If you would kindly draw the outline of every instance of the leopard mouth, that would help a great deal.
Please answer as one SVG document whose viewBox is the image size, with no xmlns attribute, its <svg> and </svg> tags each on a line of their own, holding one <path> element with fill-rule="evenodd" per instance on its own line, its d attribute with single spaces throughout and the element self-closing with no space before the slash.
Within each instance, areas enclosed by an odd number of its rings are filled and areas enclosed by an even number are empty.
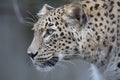
<svg viewBox="0 0 120 80">
<path fill-rule="evenodd" d="M 52 57 L 51 59 L 44 62 L 38 62 L 40 61 L 35 62 L 36 68 L 41 71 L 45 71 L 43 72 L 49 71 L 55 66 L 59 59 L 57 58 L 59 57 Z"/>
</svg>

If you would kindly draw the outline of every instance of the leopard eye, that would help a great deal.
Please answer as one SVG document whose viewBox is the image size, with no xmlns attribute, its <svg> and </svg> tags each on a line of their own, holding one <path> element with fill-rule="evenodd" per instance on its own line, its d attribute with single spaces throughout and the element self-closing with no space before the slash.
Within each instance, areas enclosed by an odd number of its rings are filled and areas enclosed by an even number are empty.
<svg viewBox="0 0 120 80">
<path fill-rule="evenodd" d="M 46 31 L 46 35 L 45 33 L 44 38 L 47 37 L 47 36 L 52 34 L 55 30 L 53 29 L 47 29 Z"/>
<path fill-rule="evenodd" d="M 48 35 L 52 34 L 55 30 L 53 29 L 47 29 L 47 33 Z"/>
</svg>

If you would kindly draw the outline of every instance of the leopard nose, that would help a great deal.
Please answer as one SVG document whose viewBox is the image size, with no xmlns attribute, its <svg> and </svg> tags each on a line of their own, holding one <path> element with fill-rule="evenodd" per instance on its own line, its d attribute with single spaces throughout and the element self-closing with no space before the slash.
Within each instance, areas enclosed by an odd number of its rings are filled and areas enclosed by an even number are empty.
<svg viewBox="0 0 120 80">
<path fill-rule="evenodd" d="M 34 59 L 34 58 L 38 53 L 39 52 L 34 53 L 36 54 L 32 53 L 27 54 L 33 59 Z"/>
</svg>

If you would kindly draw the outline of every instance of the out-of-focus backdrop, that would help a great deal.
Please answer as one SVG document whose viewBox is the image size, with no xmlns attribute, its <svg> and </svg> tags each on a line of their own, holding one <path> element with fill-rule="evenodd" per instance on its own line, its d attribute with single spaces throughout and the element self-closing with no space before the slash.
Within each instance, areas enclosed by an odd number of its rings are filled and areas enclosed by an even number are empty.
<svg viewBox="0 0 120 80">
<path fill-rule="evenodd" d="M 76 60 L 69 62 L 62 62 L 58 65 L 51 71 L 46 73 L 47 72 L 41 72 L 36 70 L 34 66 L 32 64 L 27 54 L 27 49 L 31 42 L 33 37 L 33 31 L 31 30 L 33 25 L 31 24 L 33 23 L 26 23 L 26 21 L 31 22 L 35 22 L 31 20 L 34 19 L 36 14 L 41 8 L 45 3 L 46 3 L 54 7 L 57 7 L 73 1 L 71 0 L 0 0 L 0 80 L 88 80 L 87 77 L 89 75 L 88 70 L 89 65 L 85 62 L 80 60 Z"/>
</svg>

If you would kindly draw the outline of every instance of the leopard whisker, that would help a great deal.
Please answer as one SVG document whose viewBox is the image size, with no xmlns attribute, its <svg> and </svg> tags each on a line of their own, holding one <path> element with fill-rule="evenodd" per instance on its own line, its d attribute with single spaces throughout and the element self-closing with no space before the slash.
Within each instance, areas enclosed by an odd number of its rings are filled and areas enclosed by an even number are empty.
<svg viewBox="0 0 120 80">
<path fill-rule="evenodd" d="M 32 21 L 34 24 L 35 20 L 33 18 L 27 17 L 24 19 Z"/>
<path fill-rule="evenodd" d="M 61 62 L 70 63 L 68 64 L 76 65 L 76 64 L 70 61 L 66 60 L 61 60 Z"/>
<path fill-rule="evenodd" d="M 31 16 L 31 19 L 32 17 L 35 23 L 38 19 L 37 16 L 35 16 L 29 11 L 26 12 Z"/>
<path fill-rule="evenodd" d="M 35 24 L 32 22 L 26 21 L 24 22 L 33 26 Z"/>
</svg>

